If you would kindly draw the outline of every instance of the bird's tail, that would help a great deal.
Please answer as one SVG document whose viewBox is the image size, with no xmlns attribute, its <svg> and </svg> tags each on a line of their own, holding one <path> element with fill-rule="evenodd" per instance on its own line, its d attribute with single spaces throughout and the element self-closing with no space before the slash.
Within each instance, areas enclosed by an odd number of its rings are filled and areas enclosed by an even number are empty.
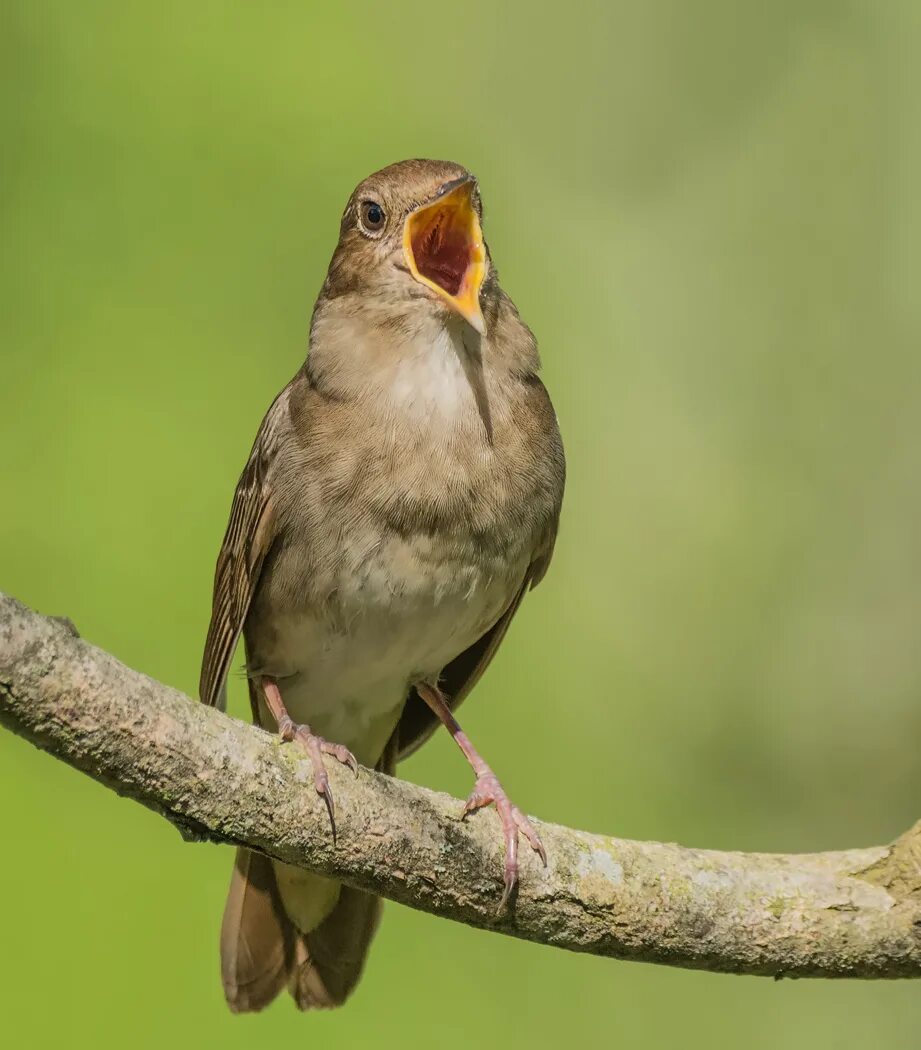
<svg viewBox="0 0 921 1050">
<path fill-rule="evenodd" d="M 287 986 L 299 1009 L 336 1007 L 343 1004 L 359 980 L 369 946 L 380 919 L 382 903 L 380 898 L 282 864 L 242 848 L 237 854 L 221 930 L 221 966 L 225 998 L 234 1013 L 262 1010 Z M 390 743 L 376 769 L 393 773 L 395 747 Z"/>
<path fill-rule="evenodd" d="M 286 983 L 294 954 L 294 927 L 284 912 L 271 860 L 261 855 L 241 848 L 237 852 L 222 923 L 220 944 L 222 979 L 226 1001 L 233 1012 L 258 1011 L 270 1003 Z"/>
<path fill-rule="evenodd" d="M 371 941 L 379 923 L 383 903 L 380 898 L 343 885 L 335 906 L 327 918 L 312 932 L 297 936 L 292 967 L 288 981 L 288 988 L 299 1009 L 326 1008 L 342 1005 L 358 982 Z"/>
</svg>

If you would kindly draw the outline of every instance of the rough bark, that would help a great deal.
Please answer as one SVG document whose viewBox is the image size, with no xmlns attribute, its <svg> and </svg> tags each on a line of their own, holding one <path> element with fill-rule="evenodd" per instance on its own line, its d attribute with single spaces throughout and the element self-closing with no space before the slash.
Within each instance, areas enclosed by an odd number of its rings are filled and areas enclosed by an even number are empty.
<svg viewBox="0 0 921 1050">
<path fill-rule="evenodd" d="M 628 841 L 543 823 L 539 827 L 551 861 L 546 870 L 524 849 L 520 891 L 507 913 L 496 915 L 502 878 L 501 841 L 496 815 L 487 810 L 461 823 L 459 800 L 362 769 L 357 779 L 333 762 L 330 774 L 337 805 L 338 840 L 331 839 L 325 808 L 312 787 L 308 763 L 296 749 L 120 664 L 114 657 L 81 640 L 69 621 L 41 616 L 0 593 L 0 722 L 42 749 L 165 816 L 187 837 L 241 844 L 432 914 L 546 944 L 599 955 L 718 971 L 775 976 L 892 978 L 921 976 L 921 822 L 889 846 L 800 855 L 749 854 L 690 849 L 673 844 Z"/>
</svg>

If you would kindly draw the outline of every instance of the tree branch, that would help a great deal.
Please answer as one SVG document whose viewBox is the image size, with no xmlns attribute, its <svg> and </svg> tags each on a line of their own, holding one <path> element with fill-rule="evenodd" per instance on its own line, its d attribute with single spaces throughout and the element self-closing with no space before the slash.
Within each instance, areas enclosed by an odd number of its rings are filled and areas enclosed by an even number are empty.
<svg viewBox="0 0 921 1050">
<path fill-rule="evenodd" d="M 312 787 L 308 764 L 296 749 L 120 664 L 115 658 L 79 639 L 70 621 L 43 617 L 0 593 L 0 722 L 41 748 L 165 816 L 188 837 L 240 844 L 436 915 L 550 945 L 607 956 L 718 971 L 776 976 L 893 978 L 921 976 L 921 821 L 891 846 L 804 855 L 745 854 L 688 849 L 672 844 L 632 842 L 546 824 L 539 827 L 551 861 L 546 871 L 527 853 L 519 893 L 510 911 L 496 916 L 502 878 L 501 839 L 494 814 L 480 814 L 461 824 L 458 800 L 363 769 L 357 779 L 334 763 L 330 773 L 337 803 L 338 842 L 332 842 L 326 812 Z"/>
</svg>

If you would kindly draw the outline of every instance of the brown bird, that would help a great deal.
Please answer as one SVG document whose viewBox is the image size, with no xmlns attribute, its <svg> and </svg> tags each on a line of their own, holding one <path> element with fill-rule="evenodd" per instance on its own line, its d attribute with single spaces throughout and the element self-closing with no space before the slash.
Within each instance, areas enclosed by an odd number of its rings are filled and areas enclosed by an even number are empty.
<svg viewBox="0 0 921 1050">
<path fill-rule="evenodd" d="M 324 756 L 393 773 L 396 761 L 414 751 L 442 721 L 472 765 L 477 781 L 463 813 L 495 803 L 506 838 L 503 907 L 517 881 L 519 832 L 546 863 L 539 836 L 457 724 L 452 712 L 476 684 L 501 642 L 525 592 L 542 579 L 552 555 L 564 485 L 564 458 L 554 410 L 537 373 L 539 360 L 534 338 L 500 285 L 481 231 L 482 210 L 475 177 L 454 163 L 412 159 L 383 169 L 361 182 L 345 206 L 337 248 L 313 313 L 307 360 L 265 415 L 237 488 L 216 569 L 212 614 L 199 689 L 203 703 L 224 706 L 228 667 L 242 632 L 253 720 L 301 746 L 311 760 L 315 787 L 335 819 Z M 380 899 L 241 848 L 237 856 L 221 932 L 222 979 L 227 1000 L 233 1011 L 260 1010 L 286 986 L 300 1009 L 341 1005 L 357 982 L 380 914 Z"/>
</svg>

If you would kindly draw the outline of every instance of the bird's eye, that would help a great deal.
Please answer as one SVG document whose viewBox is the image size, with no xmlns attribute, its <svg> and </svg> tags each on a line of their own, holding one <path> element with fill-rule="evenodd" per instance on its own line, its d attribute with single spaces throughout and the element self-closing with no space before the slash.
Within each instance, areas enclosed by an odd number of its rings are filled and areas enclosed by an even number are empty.
<svg viewBox="0 0 921 1050">
<path fill-rule="evenodd" d="M 379 232 L 384 226 L 386 219 L 386 215 L 380 204 L 375 201 L 366 200 L 362 202 L 360 210 L 361 224 L 367 232 L 374 233 Z"/>
</svg>

